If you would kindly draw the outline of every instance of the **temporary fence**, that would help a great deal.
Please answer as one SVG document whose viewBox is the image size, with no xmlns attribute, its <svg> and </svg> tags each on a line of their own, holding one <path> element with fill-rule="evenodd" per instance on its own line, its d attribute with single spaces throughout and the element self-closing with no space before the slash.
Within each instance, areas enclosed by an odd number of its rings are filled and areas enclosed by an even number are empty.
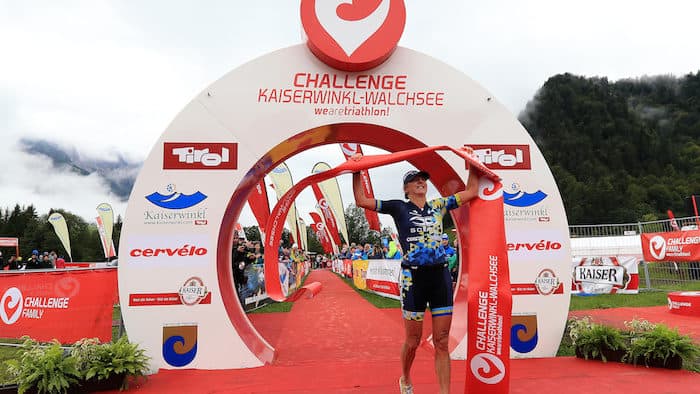
<svg viewBox="0 0 700 394">
<path fill-rule="evenodd" d="M 641 234 L 648 233 L 660 233 L 691 230 L 698 230 L 700 226 L 700 216 L 632 223 L 592 225 L 575 225 L 569 226 L 572 249 L 572 256 L 596 257 L 601 256 L 636 256 L 639 260 L 639 273 L 640 289 L 647 290 L 668 290 L 700 288 L 700 261 L 675 261 L 647 262 L 643 257 L 641 239 Z"/>
</svg>

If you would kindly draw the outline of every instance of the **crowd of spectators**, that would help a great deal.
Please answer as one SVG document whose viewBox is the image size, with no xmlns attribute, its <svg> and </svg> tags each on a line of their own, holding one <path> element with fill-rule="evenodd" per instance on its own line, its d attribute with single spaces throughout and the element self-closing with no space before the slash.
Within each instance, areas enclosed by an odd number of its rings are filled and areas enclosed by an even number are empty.
<svg viewBox="0 0 700 394">
<path fill-rule="evenodd" d="M 402 259 L 402 253 L 394 242 L 395 241 L 389 241 L 382 245 L 374 245 L 367 243 L 363 245 L 353 243 L 349 244 L 343 244 L 339 253 L 337 256 L 338 259 L 363 260 L 378 259 Z"/>
<path fill-rule="evenodd" d="M 21 256 L 11 255 L 6 261 L 1 251 L 0 253 L 0 270 L 21 270 L 44 269 L 60 269 L 65 268 L 65 259 L 57 255 L 57 253 L 53 251 L 40 252 L 37 250 L 33 250 L 30 257 L 25 259 Z"/>
</svg>

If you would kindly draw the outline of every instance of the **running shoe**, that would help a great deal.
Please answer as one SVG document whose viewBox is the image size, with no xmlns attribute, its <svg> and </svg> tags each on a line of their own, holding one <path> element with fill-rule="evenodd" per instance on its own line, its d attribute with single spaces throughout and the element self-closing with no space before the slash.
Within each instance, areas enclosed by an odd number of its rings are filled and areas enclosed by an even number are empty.
<svg viewBox="0 0 700 394">
<path fill-rule="evenodd" d="M 400 393 L 403 394 L 414 394 L 413 387 L 411 384 L 406 384 L 403 379 L 403 377 L 400 377 L 399 380 Z"/>
</svg>

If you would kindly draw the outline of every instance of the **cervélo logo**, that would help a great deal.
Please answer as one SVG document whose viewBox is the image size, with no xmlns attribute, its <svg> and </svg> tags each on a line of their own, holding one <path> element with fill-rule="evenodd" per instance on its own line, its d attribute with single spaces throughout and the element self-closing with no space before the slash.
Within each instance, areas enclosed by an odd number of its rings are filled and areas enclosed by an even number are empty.
<svg viewBox="0 0 700 394">
<path fill-rule="evenodd" d="M 403 32 L 406 19 L 404 0 L 301 0 L 301 22 L 307 37 L 307 44 L 312 53 L 322 61 L 334 68 L 346 71 L 360 71 L 373 68 L 381 64 L 393 53 Z"/>
<path fill-rule="evenodd" d="M 471 144 L 469 145 L 474 151 L 474 153 L 483 164 L 489 169 L 502 170 L 531 170 L 531 165 L 530 150 L 529 145 L 475 145 Z"/>
<path fill-rule="evenodd" d="M 237 143 L 204 143 L 182 142 L 165 142 L 163 155 L 163 169 L 196 170 L 233 170 L 237 169 Z"/>
</svg>

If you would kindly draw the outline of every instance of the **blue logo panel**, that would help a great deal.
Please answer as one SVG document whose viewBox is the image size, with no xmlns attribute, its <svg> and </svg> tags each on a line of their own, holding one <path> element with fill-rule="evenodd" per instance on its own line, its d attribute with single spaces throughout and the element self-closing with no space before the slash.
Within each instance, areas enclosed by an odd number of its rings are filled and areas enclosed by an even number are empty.
<svg viewBox="0 0 700 394">
<path fill-rule="evenodd" d="M 511 325 L 511 348 L 518 353 L 528 353 L 535 349 L 538 343 L 538 335 L 537 316 L 533 314 L 531 315 L 518 315 L 512 316 Z"/>
<path fill-rule="evenodd" d="M 186 325 L 184 326 L 169 326 L 163 327 L 163 340 L 162 351 L 163 359 L 170 365 L 176 367 L 182 367 L 187 365 L 193 361 L 197 353 L 197 325 Z"/>
</svg>

